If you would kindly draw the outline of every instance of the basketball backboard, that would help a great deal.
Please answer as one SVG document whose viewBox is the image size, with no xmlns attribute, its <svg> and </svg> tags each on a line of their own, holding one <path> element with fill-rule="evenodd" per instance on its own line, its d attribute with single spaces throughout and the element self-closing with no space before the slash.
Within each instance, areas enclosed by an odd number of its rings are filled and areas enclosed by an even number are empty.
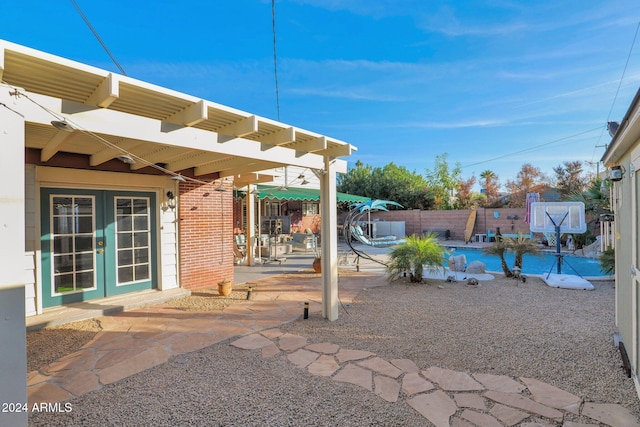
<svg viewBox="0 0 640 427">
<path fill-rule="evenodd" d="M 556 232 L 556 226 L 560 227 L 560 233 L 580 234 L 586 232 L 585 211 L 585 207 L 583 202 L 535 202 L 531 204 L 531 217 L 530 228 L 531 232 L 541 232 L 545 233 Z"/>
</svg>

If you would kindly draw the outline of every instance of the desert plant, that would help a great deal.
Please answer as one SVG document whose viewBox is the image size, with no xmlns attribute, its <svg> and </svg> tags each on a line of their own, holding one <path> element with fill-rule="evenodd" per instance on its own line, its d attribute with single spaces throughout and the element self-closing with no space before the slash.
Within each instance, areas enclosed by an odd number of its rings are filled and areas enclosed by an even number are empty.
<svg viewBox="0 0 640 427">
<path fill-rule="evenodd" d="M 395 280 L 406 272 L 410 273 L 410 281 L 420 283 L 423 279 L 423 273 L 425 268 L 429 271 L 436 271 L 444 268 L 443 265 L 447 251 L 439 244 L 435 235 L 431 234 L 423 236 L 411 236 L 406 238 L 405 242 L 394 247 L 390 253 L 390 262 L 387 266 L 387 270 L 390 280 Z"/>
<path fill-rule="evenodd" d="M 506 239 L 501 238 L 497 238 L 493 245 L 488 246 L 483 249 L 483 253 L 490 255 L 495 255 L 499 257 L 501 261 L 501 265 L 504 273 L 506 277 L 513 277 L 513 272 L 509 268 L 505 259 L 504 255 L 508 248 L 507 244 Z"/>
<path fill-rule="evenodd" d="M 505 238 L 506 244 L 509 249 L 514 251 L 515 253 L 514 267 L 518 267 L 522 271 L 522 265 L 523 255 L 526 254 L 537 255 L 540 251 L 537 242 L 525 236 L 520 233 L 518 233 L 517 237 L 513 237 Z"/>
<path fill-rule="evenodd" d="M 599 258 L 600 265 L 603 272 L 609 275 L 613 275 L 615 272 L 615 248 L 608 248 L 604 250 Z"/>
</svg>

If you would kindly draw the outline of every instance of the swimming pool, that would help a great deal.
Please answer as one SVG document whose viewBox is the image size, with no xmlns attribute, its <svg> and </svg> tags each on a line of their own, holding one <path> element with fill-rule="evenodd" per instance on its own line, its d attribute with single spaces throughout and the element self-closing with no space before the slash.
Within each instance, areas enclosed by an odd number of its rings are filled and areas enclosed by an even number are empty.
<svg viewBox="0 0 640 427">
<path fill-rule="evenodd" d="M 601 270 L 599 260 L 592 258 L 580 257 L 569 255 L 564 255 L 564 261 L 562 265 L 562 274 L 578 274 L 583 277 L 606 276 Z M 525 254 L 523 258 L 523 274 L 536 274 L 540 275 L 550 273 L 557 273 L 557 268 L 555 252 L 544 252 L 536 255 Z M 449 256 L 465 254 L 467 264 L 473 261 L 480 261 L 484 263 L 487 271 L 503 272 L 499 256 L 484 254 L 482 250 L 457 247 L 458 248 L 447 248 L 450 252 Z M 513 252 L 507 252 L 504 256 L 510 269 L 513 267 L 515 255 Z"/>
</svg>

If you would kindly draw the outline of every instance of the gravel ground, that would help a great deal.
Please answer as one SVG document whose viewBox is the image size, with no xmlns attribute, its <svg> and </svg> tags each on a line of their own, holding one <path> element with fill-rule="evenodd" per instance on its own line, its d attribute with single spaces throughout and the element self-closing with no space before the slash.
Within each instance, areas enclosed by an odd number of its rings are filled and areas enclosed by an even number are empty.
<svg viewBox="0 0 640 427">
<path fill-rule="evenodd" d="M 95 319 L 89 319 L 28 332 L 26 336 L 27 344 L 27 371 L 39 370 L 62 357 L 78 350 L 85 344 L 93 339 L 96 334 L 102 330 L 99 322 Z"/>
<path fill-rule="evenodd" d="M 595 291 L 577 291 L 548 288 L 540 279 L 531 278 L 524 284 L 510 279 L 498 278 L 474 289 L 463 283 L 445 283 L 441 281 L 420 285 L 399 282 L 362 292 L 351 305 L 341 308 L 339 321 L 329 323 L 316 314 L 281 327 L 282 331 L 306 336 L 310 343 L 331 342 L 348 348 L 372 351 L 384 359 L 409 358 L 423 368 L 435 366 L 473 373 L 485 373 L 532 377 L 596 402 L 622 404 L 640 418 L 640 405 L 632 381 L 624 375 L 619 353 L 613 345 L 614 321 L 614 288 L 612 282 L 594 282 Z M 264 360 L 258 351 L 246 351 L 221 343 L 192 353 L 175 357 L 166 363 L 70 401 L 73 411 L 65 414 L 31 414 L 31 426 L 97 426 L 110 425 L 145 426 L 203 425 L 212 426 L 286 426 L 303 424 L 317 426 L 421 426 L 429 424 L 404 402 L 389 403 L 356 386 L 314 376 L 287 361 L 284 353 Z"/>
</svg>

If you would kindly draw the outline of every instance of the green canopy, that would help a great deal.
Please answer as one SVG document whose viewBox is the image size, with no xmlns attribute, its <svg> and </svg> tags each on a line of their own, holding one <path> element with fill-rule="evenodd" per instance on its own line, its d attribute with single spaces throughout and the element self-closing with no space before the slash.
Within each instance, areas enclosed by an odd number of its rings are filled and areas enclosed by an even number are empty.
<svg viewBox="0 0 640 427">
<path fill-rule="evenodd" d="M 259 193 L 257 196 L 259 199 L 282 200 L 318 201 L 320 201 L 320 190 L 311 188 L 301 188 L 291 187 L 287 188 L 262 185 L 257 185 L 257 189 Z M 337 202 L 353 202 L 358 203 L 372 200 L 370 198 L 361 196 L 337 192 Z"/>
</svg>

